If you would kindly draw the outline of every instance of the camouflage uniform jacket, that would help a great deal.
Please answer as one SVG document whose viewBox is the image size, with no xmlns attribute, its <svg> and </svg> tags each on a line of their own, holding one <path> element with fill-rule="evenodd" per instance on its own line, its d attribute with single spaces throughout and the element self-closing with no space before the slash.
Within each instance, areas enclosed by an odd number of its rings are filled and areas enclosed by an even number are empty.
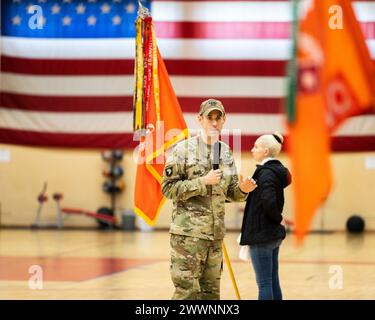
<svg viewBox="0 0 375 320">
<path fill-rule="evenodd" d="M 233 201 L 245 201 L 248 194 L 241 191 L 239 187 L 237 172 L 232 154 L 229 146 L 221 142 L 221 152 L 219 164 L 219 168 L 223 170 L 223 175 L 219 184 L 215 185 L 204 185 L 203 178 L 212 168 L 212 156 L 211 147 L 204 142 L 200 136 L 196 136 L 179 143 L 175 146 L 168 157 L 164 170 L 162 182 L 162 191 L 165 197 L 173 200 L 173 204 L 172 221 L 169 233 L 188 236 L 209 240 L 219 240 L 224 238 L 225 231 L 224 220 L 226 200 Z"/>
</svg>

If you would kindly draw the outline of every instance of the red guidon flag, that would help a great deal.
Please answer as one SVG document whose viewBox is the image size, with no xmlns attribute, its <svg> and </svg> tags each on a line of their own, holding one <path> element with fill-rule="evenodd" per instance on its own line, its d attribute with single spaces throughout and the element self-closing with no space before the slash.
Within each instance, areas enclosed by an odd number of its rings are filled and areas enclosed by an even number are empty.
<svg viewBox="0 0 375 320">
<path fill-rule="evenodd" d="M 139 138 L 137 171 L 136 175 L 134 199 L 134 211 L 150 225 L 154 225 L 161 207 L 165 199 L 161 191 L 161 181 L 165 163 L 165 153 L 170 147 L 188 136 L 188 130 L 178 101 L 175 94 L 162 58 L 158 50 L 151 17 L 146 9 L 143 9 L 136 21 L 136 48 L 135 71 L 134 116 L 133 123 L 135 136 Z"/>
<path fill-rule="evenodd" d="M 349 117 L 366 112 L 374 106 L 375 88 L 375 71 L 360 26 L 356 19 L 350 0 L 311 0 L 298 29 L 294 28 L 294 59 L 291 63 L 291 75 L 288 110 L 288 128 L 289 134 L 288 149 L 291 160 L 294 192 L 295 229 L 298 242 L 301 242 L 308 231 L 313 217 L 316 211 L 329 194 L 332 182 L 330 159 L 330 134 Z M 297 2 L 294 0 L 294 20 L 297 21 Z"/>
</svg>

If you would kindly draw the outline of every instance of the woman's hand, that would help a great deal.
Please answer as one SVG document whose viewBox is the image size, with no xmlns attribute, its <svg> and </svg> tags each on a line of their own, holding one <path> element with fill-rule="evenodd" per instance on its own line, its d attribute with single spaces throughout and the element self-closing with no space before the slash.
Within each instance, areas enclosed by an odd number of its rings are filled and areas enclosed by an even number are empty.
<svg viewBox="0 0 375 320">
<path fill-rule="evenodd" d="M 244 179 L 242 175 L 240 175 L 239 178 L 239 186 L 242 192 L 247 193 L 252 192 L 257 186 L 256 181 L 249 176 Z"/>
</svg>

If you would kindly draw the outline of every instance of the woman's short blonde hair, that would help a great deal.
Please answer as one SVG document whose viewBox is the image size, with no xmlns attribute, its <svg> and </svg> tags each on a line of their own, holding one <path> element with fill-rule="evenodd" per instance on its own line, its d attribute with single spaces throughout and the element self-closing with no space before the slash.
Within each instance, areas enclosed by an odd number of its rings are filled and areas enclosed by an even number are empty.
<svg viewBox="0 0 375 320">
<path fill-rule="evenodd" d="M 263 135 L 260 138 L 260 143 L 263 148 L 267 148 L 269 151 L 269 156 L 272 157 L 277 157 L 282 149 L 282 145 L 284 141 L 284 139 L 281 133 L 277 132 L 274 132 L 276 133 Z"/>
</svg>

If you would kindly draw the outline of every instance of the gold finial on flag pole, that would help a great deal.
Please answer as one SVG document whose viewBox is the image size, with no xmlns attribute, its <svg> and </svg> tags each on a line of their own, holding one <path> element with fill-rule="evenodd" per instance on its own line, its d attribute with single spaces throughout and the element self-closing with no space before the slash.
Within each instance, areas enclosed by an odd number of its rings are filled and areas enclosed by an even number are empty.
<svg viewBox="0 0 375 320">
<path fill-rule="evenodd" d="M 151 15 L 151 14 L 148 8 L 144 7 L 141 2 L 141 0 L 138 0 L 138 13 L 137 11 L 138 16 L 142 18 L 142 19 L 148 17 L 152 16 Z"/>
</svg>

